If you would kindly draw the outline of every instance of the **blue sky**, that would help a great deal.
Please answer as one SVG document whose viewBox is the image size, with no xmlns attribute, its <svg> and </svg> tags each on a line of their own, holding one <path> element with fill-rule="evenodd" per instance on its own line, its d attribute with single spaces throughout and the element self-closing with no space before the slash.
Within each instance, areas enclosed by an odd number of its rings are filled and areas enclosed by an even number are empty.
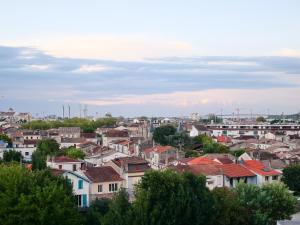
<svg viewBox="0 0 300 225">
<path fill-rule="evenodd" d="M 0 1 L 0 96 L 4 96 L 0 101 L 0 110 L 12 107 L 19 111 L 29 111 L 33 113 L 60 113 L 61 104 L 72 105 L 74 115 L 78 114 L 79 103 L 88 105 L 90 114 L 111 112 L 115 115 L 187 115 L 192 112 L 199 112 L 203 114 L 210 112 L 218 113 L 221 108 L 226 112 L 232 112 L 237 106 L 245 112 L 251 111 L 264 113 L 268 109 L 277 113 L 289 113 L 299 111 L 300 61 L 300 27 L 299 1 L 280 0 L 250 1 L 229 0 L 223 1 L 193 1 L 159 0 L 147 1 L 140 0 L 82 1 L 53 0 L 49 1 Z"/>
</svg>

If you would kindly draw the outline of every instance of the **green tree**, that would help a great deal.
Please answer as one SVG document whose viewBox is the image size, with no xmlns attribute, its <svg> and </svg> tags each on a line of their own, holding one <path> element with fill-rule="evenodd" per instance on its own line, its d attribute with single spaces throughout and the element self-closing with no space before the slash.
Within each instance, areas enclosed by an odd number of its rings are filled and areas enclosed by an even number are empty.
<svg viewBox="0 0 300 225">
<path fill-rule="evenodd" d="M 23 158 L 21 152 L 20 152 L 13 150 L 7 150 L 9 151 L 4 151 L 3 156 L 3 161 L 6 162 L 11 162 L 15 161 L 16 162 L 20 162 Z"/>
<path fill-rule="evenodd" d="M 88 210 L 85 216 L 85 224 L 88 225 L 101 225 L 101 220 L 102 220 L 104 215 L 109 211 L 109 205 L 111 201 L 110 199 L 97 199 L 93 201 L 88 209 Z"/>
<path fill-rule="evenodd" d="M 214 224 L 214 216 L 215 212 L 214 207 L 214 200 L 212 195 L 205 185 L 205 177 L 199 177 L 189 173 L 179 174 L 175 172 L 167 170 L 168 171 L 152 171 L 148 172 L 142 177 L 141 181 L 137 186 L 135 196 L 136 200 L 133 203 L 133 220 L 131 224 L 140 225 L 195 225 L 193 224 L 202 225 L 207 225 Z"/>
<path fill-rule="evenodd" d="M 249 218 L 248 220 L 249 215 L 247 209 L 240 204 L 237 194 L 233 191 L 225 187 L 221 187 L 223 188 L 215 188 L 212 192 L 216 202 L 216 212 L 217 210 L 215 225 L 248 225 L 248 224 Z"/>
<path fill-rule="evenodd" d="M 245 153 L 246 152 L 245 149 L 240 149 L 232 151 L 229 153 L 236 157 L 238 157 Z"/>
<path fill-rule="evenodd" d="M 166 145 L 170 144 L 171 136 L 175 134 L 176 132 L 176 128 L 170 125 L 165 125 L 167 126 L 162 126 L 155 129 L 153 134 L 153 138 L 155 142 L 160 144 L 161 145 Z"/>
<path fill-rule="evenodd" d="M 131 206 L 129 202 L 129 198 L 127 193 L 124 189 L 120 189 L 120 191 L 114 195 L 113 199 L 109 205 L 109 210 L 106 215 L 102 218 L 101 223 L 103 225 L 129 225 L 131 224 L 130 219 L 130 212 Z"/>
<path fill-rule="evenodd" d="M 262 116 L 256 118 L 256 122 L 266 122 L 266 119 Z"/>
<path fill-rule="evenodd" d="M 0 165 L 0 217 L 1 225 L 29 225 L 33 224 L 54 225 L 77 225 L 81 224 L 80 219 L 72 192 L 72 188 L 67 183 L 65 179 L 53 176 L 49 171 L 40 171 L 32 172 L 18 165 Z"/>
<path fill-rule="evenodd" d="M 197 151 L 193 150 L 189 150 L 185 152 L 185 158 L 194 157 L 198 157 L 200 155 Z"/>
<path fill-rule="evenodd" d="M 262 187 L 240 183 L 235 190 L 238 196 L 240 202 L 242 206 L 246 208 L 249 212 L 250 217 L 249 224 L 254 225 L 275 225 L 277 220 L 290 219 L 292 214 L 295 213 L 296 205 L 297 202 L 295 198 L 289 191 L 287 187 L 282 183 L 275 183 L 263 185 Z"/>
<path fill-rule="evenodd" d="M 0 140 L 1 140 L 9 144 L 10 147 L 12 145 L 12 141 L 11 138 L 10 138 L 5 134 L 0 134 Z"/>
<path fill-rule="evenodd" d="M 39 141 L 38 140 L 37 147 L 37 151 L 39 151 L 44 155 L 54 155 L 58 152 L 60 147 L 56 140 L 52 139 L 44 139 Z"/>
<path fill-rule="evenodd" d="M 300 195 L 300 164 L 294 164 L 296 165 L 291 165 L 285 168 L 284 167 L 282 181 L 288 186 L 290 190 L 294 191 L 296 195 Z"/>
<path fill-rule="evenodd" d="M 65 155 L 71 158 L 76 159 L 84 159 L 85 155 L 85 153 L 80 149 L 78 149 L 74 147 L 70 147 L 65 150 Z"/>
<path fill-rule="evenodd" d="M 32 166 L 33 170 L 40 169 L 44 169 L 46 168 L 46 164 L 47 156 L 54 156 L 58 154 L 59 152 L 59 144 L 53 139 L 43 139 L 38 142 L 36 151 L 32 154 Z"/>
</svg>

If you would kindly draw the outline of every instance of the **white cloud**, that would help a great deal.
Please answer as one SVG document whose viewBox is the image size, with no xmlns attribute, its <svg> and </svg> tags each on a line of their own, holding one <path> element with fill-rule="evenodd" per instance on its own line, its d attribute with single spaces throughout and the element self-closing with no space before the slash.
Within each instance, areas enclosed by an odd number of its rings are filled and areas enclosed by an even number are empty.
<svg viewBox="0 0 300 225">
<path fill-rule="evenodd" d="M 269 89 L 213 89 L 201 91 L 181 92 L 177 92 L 162 94 L 136 95 L 130 95 L 114 98 L 107 99 L 85 100 L 81 101 L 82 104 L 94 105 L 97 106 L 120 105 L 157 105 L 158 108 L 161 105 L 182 108 L 199 106 L 201 108 L 209 107 L 213 106 L 215 108 L 219 107 L 230 108 L 238 106 L 259 111 L 260 110 L 273 107 L 283 111 L 288 108 L 294 110 L 298 110 L 296 104 L 300 95 L 300 88 L 271 88 Z"/>
<path fill-rule="evenodd" d="M 279 51 L 274 54 L 276 55 L 288 57 L 300 57 L 300 51 L 293 49 L 288 48 L 284 48 Z"/>
<path fill-rule="evenodd" d="M 33 65 L 25 65 L 25 69 L 27 69 L 35 71 L 45 71 L 51 68 L 51 65 L 44 65 L 38 64 L 40 65 L 31 64 Z"/>
<path fill-rule="evenodd" d="M 80 66 L 80 68 L 73 71 L 73 72 L 80 73 L 85 73 L 100 72 L 108 70 L 109 68 L 102 65 L 96 64 L 98 65 L 84 65 Z"/>
<path fill-rule="evenodd" d="M 59 57 L 94 59 L 132 60 L 141 60 L 145 58 L 175 56 L 188 56 L 194 53 L 190 44 L 182 41 L 166 40 L 151 38 L 152 39 L 139 36 L 123 36 L 101 35 L 94 35 L 78 36 L 74 36 L 65 36 L 36 39 L 20 40 L 12 40 L 6 41 L 2 40 L 1 44 L 12 46 L 29 46 L 41 49 L 50 54 Z"/>
</svg>

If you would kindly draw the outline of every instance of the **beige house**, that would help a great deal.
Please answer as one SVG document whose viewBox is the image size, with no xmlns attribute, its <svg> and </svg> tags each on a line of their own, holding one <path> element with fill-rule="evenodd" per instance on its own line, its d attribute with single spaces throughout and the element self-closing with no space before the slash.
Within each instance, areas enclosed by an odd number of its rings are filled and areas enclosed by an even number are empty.
<svg viewBox="0 0 300 225">
<path fill-rule="evenodd" d="M 120 188 L 124 187 L 124 181 L 120 176 L 112 167 L 108 166 L 104 166 L 102 167 L 90 167 L 88 168 L 84 171 L 84 175 L 91 181 L 90 190 L 89 195 L 90 193 L 90 201 L 92 201 L 98 198 L 98 199 L 103 198 L 112 198 L 113 194 L 119 190 Z"/>
<path fill-rule="evenodd" d="M 124 157 L 120 158 L 117 158 L 107 163 L 109 165 L 114 168 L 117 172 L 125 181 L 124 186 L 127 190 L 130 196 L 133 193 L 135 185 L 139 182 L 141 178 L 148 169 L 149 171 L 150 167 L 147 161 L 141 158 L 137 157 Z"/>
</svg>

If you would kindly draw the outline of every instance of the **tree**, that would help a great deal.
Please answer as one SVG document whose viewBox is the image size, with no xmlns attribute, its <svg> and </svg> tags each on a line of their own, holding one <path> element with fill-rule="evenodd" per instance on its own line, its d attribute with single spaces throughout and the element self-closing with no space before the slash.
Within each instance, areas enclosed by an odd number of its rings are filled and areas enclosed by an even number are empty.
<svg viewBox="0 0 300 225">
<path fill-rule="evenodd" d="M 101 220 L 102 220 L 104 215 L 109 211 L 109 205 L 111 201 L 110 199 L 97 199 L 93 201 L 88 209 L 88 210 L 85 217 L 85 224 L 88 225 L 101 225 Z"/>
<path fill-rule="evenodd" d="M 5 134 L 0 134 L 0 140 L 4 141 L 4 142 L 8 143 L 9 146 L 13 145 L 12 144 L 12 142 L 11 138 L 10 138 Z"/>
<path fill-rule="evenodd" d="M 140 182 L 136 187 L 135 200 L 133 203 L 133 220 L 131 224 L 138 225 L 183 225 L 187 224 L 192 225 L 196 224 L 199 225 L 205 224 L 206 225 L 214 224 L 214 200 L 211 194 L 205 185 L 205 177 L 199 177 L 189 173 L 179 174 L 173 171 L 166 170 L 168 171 L 152 171 L 145 173 Z"/>
<path fill-rule="evenodd" d="M 59 144 L 53 139 L 43 139 L 38 142 L 36 151 L 32 154 L 32 166 L 33 170 L 40 169 L 38 170 L 45 169 L 46 167 L 46 160 L 48 155 L 50 156 L 54 156 L 58 154 L 59 150 Z"/>
<path fill-rule="evenodd" d="M 6 162 L 13 162 L 11 161 L 19 162 L 21 161 L 23 157 L 22 156 L 21 152 L 19 152 L 14 150 L 10 150 L 8 151 L 4 151 L 3 156 L 3 161 Z"/>
<path fill-rule="evenodd" d="M 245 153 L 246 152 L 245 149 L 239 149 L 232 151 L 229 153 L 236 157 L 238 157 Z"/>
<path fill-rule="evenodd" d="M 129 225 L 131 224 L 130 219 L 130 212 L 131 206 L 129 202 L 129 198 L 127 193 L 124 189 L 120 189 L 120 191 L 114 195 L 113 199 L 109 205 L 109 209 L 106 215 L 102 218 L 101 223 L 101 224 L 106 225 Z"/>
<path fill-rule="evenodd" d="M 294 164 L 296 165 L 291 165 L 285 168 L 284 167 L 282 181 L 288 186 L 290 190 L 294 191 L 296 195 L 300 195 L 300 164 Z"/>
<path fill-rule="evenodd" d="M 266 119 L 262 116 L 256 118 L 256 122 L 266 122 Z"/>
<path fill-rule="evenodd" d="M 72 192 L 72 187 L 68 185 L 65 179 L 59 177 L 55 177 L 48 171 L 38 171 L 32 172 L 18 165 L 0 165 L 0 217 L 1 225 L 28 225 L 33 224 L 56 225 L 77 225 L 81 224 L 80 219 Z"/>
<path fill-rule="evenodd" d="M 85 153 L 80 149 L 78 149 L 74 147 L 70 147 L 66 149 L 65 154 L 67 156 L 74 159 L 84 159 L 85 155 Z"/>
<path fill-rule="evenodd" d="M 161 145 L 166 145 L 170 144 L 171 135 L 173 135 L 177 132 L 176 131 L 175 127 L 174 127 L 170 125 L 165 125 L 167 126 L 162 126 L 155 129 L 153 134 L 153 138 L 155 142 L 160 144 Z"/>
<path fill-rule="evenodd" d="M 290 219 L 292 214 L 295 213 L 296 205 L 297 202 L 293 195 L 289 192 L 288 188 L 282 183 L 274 183 L 263 185 L 262 187 L 246 184 L 240 183 L 235 190 L 238 196 L 240 204 L 247 209 L 250 215 L 249 222 L 250 225 L 275 225 L 277 220 Z"/>
<path fill-rule="evenodd" d="M 46 164 L 46 156 L 42 154 L 43 153 L 37 150 L 34 153 L 33 151 L 32 158 L 32 169 L 35 170 L 41 170 L 46 168 L 47 167 Z"/>
<path fill-rule="evenodd" d="M 194 157 L 198 157 L 199 155 L 199 153 L 197 151 L 193 150 L 189 150 L 185 152 L 185 158 Z"/>
<path fill-rule="evenodd" d="M 249 220 L 248 218 L 249 216 L 246 208 L 241 205 L 235 192 L 225 187 L 221 187 L 223 188 L 215 188 L 212 192 L 216 202 L 216 212 L 217 210 L 215 225 L 247 225 Z"/>
<path fill-rule="evenodd" d="M 38 140 L 37 147 L 37 151 L 39 151 L 44 155 L 54 155 L 58 152 L 60 147 L 56 140 L 52 139 L 44 139 L 39 141 Z"/>
</svg>

